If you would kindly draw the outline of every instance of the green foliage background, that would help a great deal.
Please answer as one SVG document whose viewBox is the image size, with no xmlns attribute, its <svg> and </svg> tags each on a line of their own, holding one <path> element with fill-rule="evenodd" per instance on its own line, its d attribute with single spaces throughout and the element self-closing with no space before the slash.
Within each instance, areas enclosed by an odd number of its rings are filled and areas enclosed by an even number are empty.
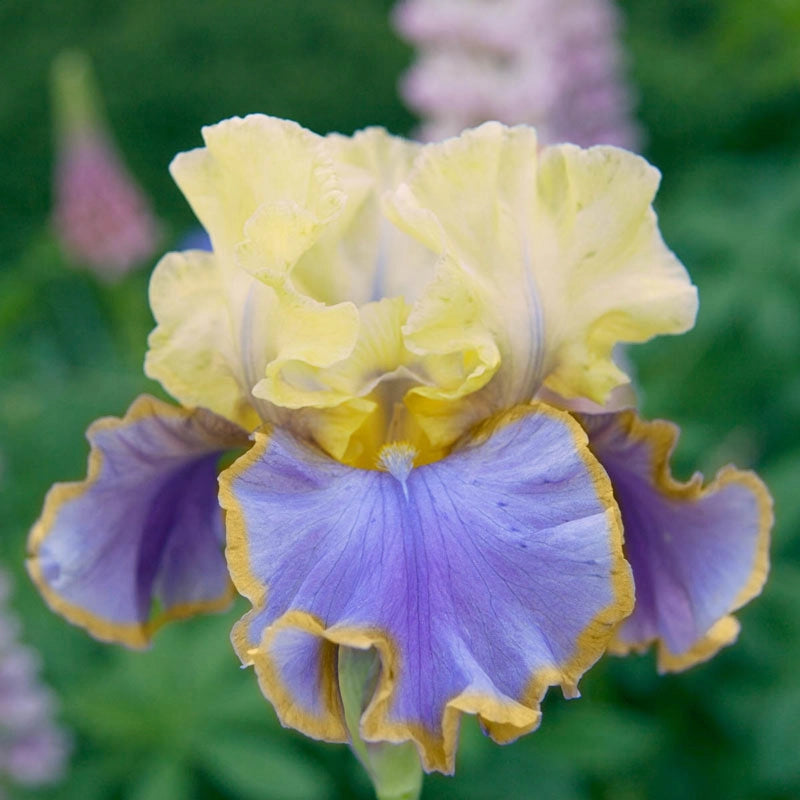
<svg viewBox="0 0 800 800">
<path fill-rule="evenodd" d="M 0 99 L 0 484 L 0 557 L 18 577 L 14 600 L 30 641 L 43 655 L 45 676 L 62 698 L 62 718 L 75 737 L 71 771 L 62 785 L 23 797 L 84 800 L 326 800 L 370 797 L 370 788 L 346 748 L 319 744 L 280 728 L 249 672 L 241 672 L 226 639 L 231 623 L 243 609 L 165 629 L 144 655 L 101 646 L 49 613 L 25 578 L 22 564 L 25 537 L 51 481 L 82 477 L 87 453 L 82 431 L 98 415 L 121 414 L 138 391 L 159 392 L 140 373 L 146 335 L 152 323 L 146 301 L 145 270 L 110 288 L 84 273 L 66 269 L 48 230 L 52 144 L 46 81 L 51 60 L 64 46 L 82 46 L 93 56 L 113 127 L 130 166 L 149 192 L 174 244 L 193 218 L 165 169 L 174 152 L 198 145 L 200 125 L 255 110 L 293 118 L 320 132 L 380 124 L 402 134 L 414 124 L 395 94 L 396 79 L 411 57 L 388 26 L 389 0 L 174 0 L 61 0 L 0 0 Z M 465 724 L 456 778 L 428 777 L 425 798 L 652 799 L 707 797 L 783 800 L 800 797 L 800 520 L 800 368 L 800 3 L 794 0 L 628 0 L 626 40 L 648 140 L 647 154 L 665 173 L 658 204 L 665 239 L 688 266 L 701 292 L 698 327 L 685 337 L 656 341 L 633 350 L 647 415 L 675 419 L 684 431 L 677 459 L 681 475 L 700 467 L 708 474 L 729 461 L 759 469 L 774 492 L 777 512 L 772 575 L 763 596 L 742 612 L 743 632 L 737 645 L 682 676 L 657 677 L 651 656 L 603 660 L 582 682 L 583 700 L 569 703 L 551 695 L 541 730 L 504 749 L 485 740 L 471 720 Z"/>
</svg>

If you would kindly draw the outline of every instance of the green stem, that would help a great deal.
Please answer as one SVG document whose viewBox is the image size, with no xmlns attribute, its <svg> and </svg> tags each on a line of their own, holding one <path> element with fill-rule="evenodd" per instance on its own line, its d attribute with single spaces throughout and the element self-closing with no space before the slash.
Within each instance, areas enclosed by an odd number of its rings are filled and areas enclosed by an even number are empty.
<svg viewBox="0 0 800 800">
<path fill-rule="evenodd" d="M 412 742 L 397 744 L 385 742 L 365 742 L 360 735 L 360 721 L 362 714 L 374 692 L 380 670 L 380 660 L 375 650 L 359 650 L 341 646 L 339 650 L 338 666 L 340 691 L 343 702 L 346 722 L 351 738 L 351 747 L 368 773 L 373 783 L 378 800 L 419 800 L 422 786 L 423 774 L 416 748 Z"/>
<path fill-rule="evenodd" d="M 60 53 L 53 62 L 52 73 L 53 102 L 56 131 L 59 139 L 65 139 L 103 128 L 104 124 L 99 91 L 97 87 L 90 59 L 86 53 L 78 50 L 71 50 Z"/>
</svg>

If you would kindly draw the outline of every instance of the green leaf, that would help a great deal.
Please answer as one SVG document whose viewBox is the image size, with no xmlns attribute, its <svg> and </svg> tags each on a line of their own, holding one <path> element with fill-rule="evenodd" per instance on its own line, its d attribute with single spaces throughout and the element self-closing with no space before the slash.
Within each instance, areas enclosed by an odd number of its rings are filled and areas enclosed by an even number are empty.
<svg viewBox="0 0 800 800">
<path fill-rule="evenodd" d="M 208 773 L 221 788 L 245 800 L 322 800 L 330 795 L 329 778 L 316 763 L 292 749 L 287 732 L 284 740 L 261 735 L 248 737 L 240 732 L 231 732 L 222 730 L 204 740 L 200 752 L 201 762 L 198 766 Z"/>
<path fill-rule="evenodd" d="M 158 758 L 137 766 L 138 780 L 132 783 L 130 790 L 126 794 L 126 800 L 192 800 L 195 795 L 191 775 L 187 772 L 186 765 L 181 762 Z"/>
</svg>

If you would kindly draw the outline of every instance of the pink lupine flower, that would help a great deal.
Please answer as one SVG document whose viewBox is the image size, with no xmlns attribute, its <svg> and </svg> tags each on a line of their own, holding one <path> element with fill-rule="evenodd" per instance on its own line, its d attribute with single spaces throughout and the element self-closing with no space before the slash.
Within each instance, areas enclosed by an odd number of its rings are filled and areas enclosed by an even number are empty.
<svg viewBox="0 0 800 800">
<path fill-rule="evenodd" d="M 437 140 L 457 134 L 463 129 L 493 118 L 508 124 L 526 123 L 536 126 L 544 144 L 567 141 L 582 145 L 611 144 L 635 150 L 640 135 L 631 117 L 632 97 L 623 77 L 624 57 L 618 42 L 619 14 L 610 0 L 402 0 L 393 17 L 400 33 L 419 48 L 418 60 L 404 76 L 400 89 L 409 106 L 424 118 L 418 133 L 423 140 Z"/>
<path fill-rule="evenodd" d="M 5 607 L 10 590 L 10 582 L 6 574 L 0 569 L 0 784 L 10 783 L 22 786 L 34 786 L 55 782 L 63 773 L 69 748 L 67 737 L 53 720 L 54 704 L 52 695 L 38 680 L 39 661 L 35 651 L 18 643 L 19 623 Z"/>
<path fill-rule="evenodd" d="M 58 136 L 54 183 L 54 224 L 64 252 L 74 262 L 88 266 L 103 280 L 113 281 L 153 255 L 159 239 L 158 225 L 144 194 L 124 164 L 100 115 L 88 59 L 81 54 L 67 53 L 57 60 L 54 69 L 55 110 Z"/>
</svg>

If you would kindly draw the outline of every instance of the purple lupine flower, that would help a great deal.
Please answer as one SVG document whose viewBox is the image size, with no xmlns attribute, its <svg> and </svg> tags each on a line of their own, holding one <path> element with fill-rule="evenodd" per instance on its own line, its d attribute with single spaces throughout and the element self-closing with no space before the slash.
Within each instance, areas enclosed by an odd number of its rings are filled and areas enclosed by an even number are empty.
<svg viewBox="0 0 800 800">
<path fill-rule="evenodd" d="M 65 53 L 54 64 L 54 100 L 56 113 L 57 147 L 54 181 L 54 225 L 64 252 L 71 261 L 88 267 L 103 280 L 114 281 L 153 255 L 159 239 L 159 227 L 146 197 L 124 164 L 102 119 L 88 58 L 78 53 Z"/>
<path fill-rule="evenodd" d="M 38 676 L 39 661 L 35 651 L 18 643 L 19 623 L 6 607 L 10 589 L 10 578 L 0 568 L 0 784 L 8 782 L 22 786 L 35 786 L 56 782 L 63 775 L 69 750 L 68 738 L 54 721 L 54 702 L 52 693 L 40 683 Z"/>
<path fill-rule="evenodd" d="M 567 141 L 582 145 L 609 144 L 635 149 L 639 139 L 638 128 L 631 118 L 632 96 L 624 77 L 624 58 L 619 42 L 619 13 L 610 0 L 404 0 L 395 9 L 394 20 L 399 32 L 418 47 L 418 60 L 403 78 L 401 92 L 411 108 L 424 117 L 419 136 L 428 142 L 446 138 L 486 120 L 495 119 L 508 124 L 526 123 L 537 126 L 543 144 Z"/>
</svg>

